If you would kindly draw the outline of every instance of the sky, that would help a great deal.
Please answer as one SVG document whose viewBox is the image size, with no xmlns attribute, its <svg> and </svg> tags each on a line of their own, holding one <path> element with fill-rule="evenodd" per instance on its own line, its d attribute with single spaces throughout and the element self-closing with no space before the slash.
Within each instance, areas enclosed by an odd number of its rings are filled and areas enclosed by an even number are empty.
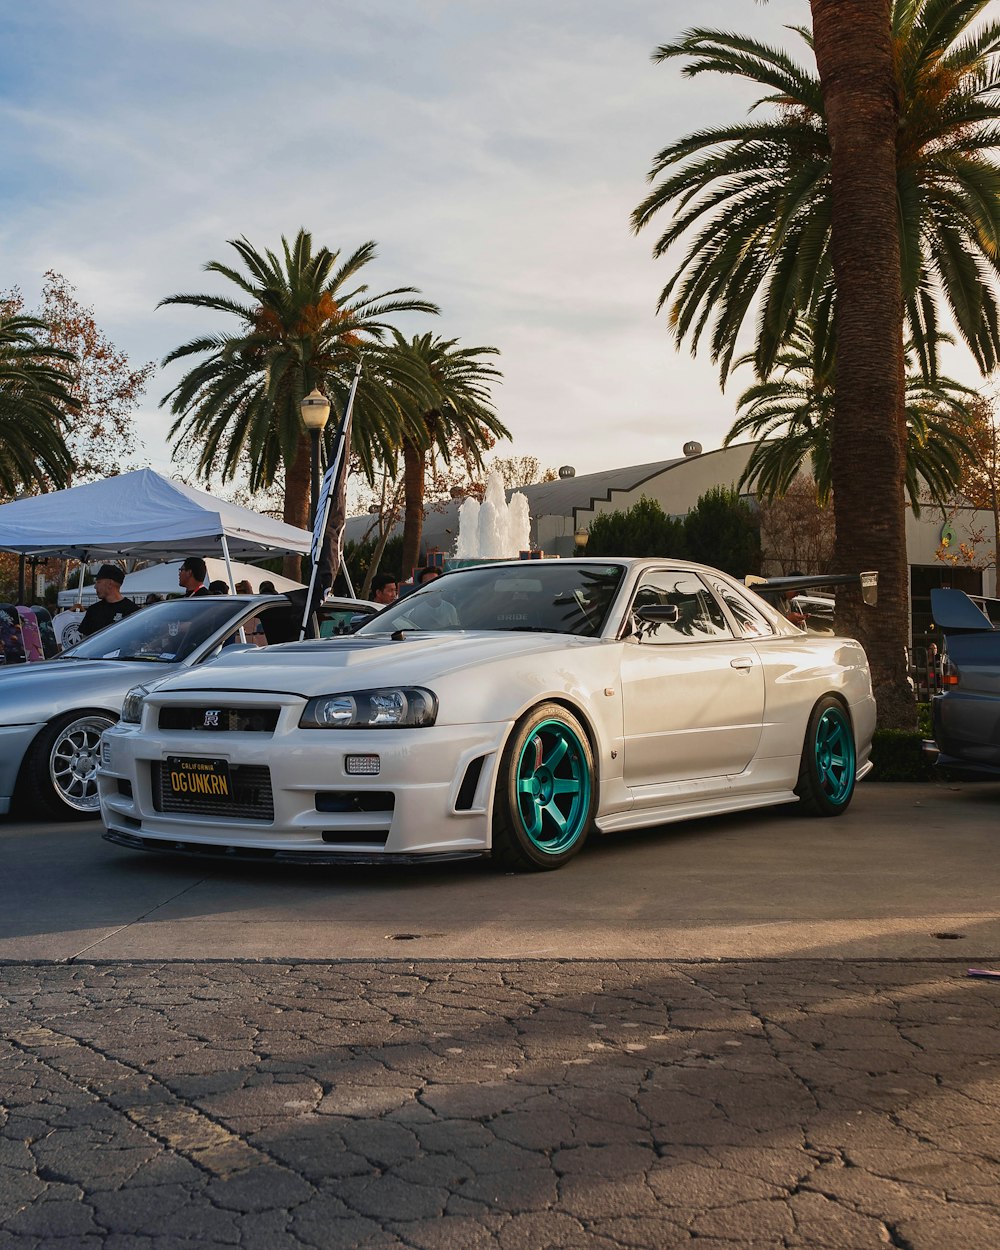
<svg viewBox="0 0 1000 1250">
<path fill-rule="evenodd" d="M 321 0 L 37 0 L 0 9 L 0 291 L 18 287 L 30 306 L 37 304 L 45 269 L 64 274 L 110 338 L 137 366 L 226 324 L 194 309 L 155 306 L 169 294 L 225 290 L 225 281 L 203 272 L 205 262 L 236 260 L 227 240 L 243 237 L 262 250 L 306 227 L 318 243 L 348 254 L 367 239 L 377 242 L 378 257 L 365 271 L 373 292 L 412 285 L 441 307 L 441 315 L 399 318 L 400 329 L 498 347 L 504 382 L 493 392 L 498 414 L 514 435 L 496 454 L 537 456 L 543 467 L 571 465 L 583 473 L 679 456 L 686 440 L 718 448 L 734 417 L 735 398 L 749 379 L 736 374 L 723 395 L 710 357 L 677 350 L 655 305 L 670 263 L 651 259 L 656 225 L 633 237 L 628 216 L 647 192 L 646 174 L 658 149 L 694 129 L 743 117 L 753 95 L 718 78 L 683 79 L 677 63 L 652 64 L 651 52 L 696 22 L 796 46 L 785 26 L 808 23 L 808 0 L 659 0 L 370 0 L 364 5 Z M 169 474 L 168 418 L 159 403 L 181 375 L 174 366 L 156 371 L 137 415 L 142 460 Z"/>
</svg>

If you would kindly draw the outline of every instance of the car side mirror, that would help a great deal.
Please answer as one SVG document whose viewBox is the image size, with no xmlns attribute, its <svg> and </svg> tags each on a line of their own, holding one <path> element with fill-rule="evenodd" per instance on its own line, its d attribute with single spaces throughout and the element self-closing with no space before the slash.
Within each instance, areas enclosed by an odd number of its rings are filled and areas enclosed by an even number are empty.
<svg viewBox="0 0 1000 1250">
<path fill-rule="evenodd" d="M 679 619 L 679 610 L 677 605 L 669 605 L 651 604 L 632 608 L 632 620 L 636 623 L 635 636 L 637 641 L 641 642 L 647 635 L 651 636 L 655 634 L 661 624 L 676 624 Z"/>
<path fill-rule="evenodd" d="M 679 610 L 677 605 L 648 605 L 637 607 L 633 611 L 634 617 L 641 623 L 650 625 L 665 623 L 677 623 L 679 619 Z"/>
</svg>

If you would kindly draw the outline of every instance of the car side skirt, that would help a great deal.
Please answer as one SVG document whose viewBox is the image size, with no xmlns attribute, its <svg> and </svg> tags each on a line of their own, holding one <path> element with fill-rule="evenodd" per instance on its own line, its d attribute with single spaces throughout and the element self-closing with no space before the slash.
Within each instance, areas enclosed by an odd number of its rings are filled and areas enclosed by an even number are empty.
<svg viewBox="0 0 1000 1250">
<path fill-rule="evenodd" d="M 658 806 L 648 806 L 599 818 L 595 823 L 602 833 L 608 833 L 748 810 L 799 801 L 798 796 L 791 790 L 775 790 L 743 795 L 728 793 L 708 798 L 669 803 Z"/>
</svg>

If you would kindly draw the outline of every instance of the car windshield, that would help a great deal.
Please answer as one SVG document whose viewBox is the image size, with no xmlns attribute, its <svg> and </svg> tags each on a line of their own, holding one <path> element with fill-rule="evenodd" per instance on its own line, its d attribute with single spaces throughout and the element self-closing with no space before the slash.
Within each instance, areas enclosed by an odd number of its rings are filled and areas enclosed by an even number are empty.
<svg viewBox="0 0 1000 1250">
<path fill-rule="evenodd" d="M 527 561 L 514 565 L 487 564 L 452 572 L 424 586 L 388 608 L 356 631 L 360 635 L 382 634 L 399 630 L 441 631 L 446 630 L 470 630 L 552 632 L 594 637 L 601 633 L 611 605 L 622 582 L 624 566 L 611 563 L 579 563 L 553 560 Z"/>
<path fill-rule="evenodd" d="M 79 643 L 65 652 L 63 658 L 82 660 L 100 659 L 113 661 L 140 660 L 156 663 L 178 663 L 230 621 L 237 621 L 247 610 L 246 601 L 193 598 L 171 600 L 145 607 Z"/>
</svg>

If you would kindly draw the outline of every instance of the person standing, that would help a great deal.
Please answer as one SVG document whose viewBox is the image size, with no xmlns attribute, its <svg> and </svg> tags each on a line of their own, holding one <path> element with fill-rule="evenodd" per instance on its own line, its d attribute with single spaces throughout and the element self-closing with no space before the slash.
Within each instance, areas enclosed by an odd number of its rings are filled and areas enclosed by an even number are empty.
<svg viewBox="0 0 1000 1250">
<path fill-rule="evenodd" d="M 397 578 L 390 574 L 382 573 L 375 576 L 372 582 L 372 600 L 382 606 L 392 604 L 398 597 L 398 583 Z"/>
<path fill-rule="evenodd" d="M 178 573 L 178 583 L 185 591 L 185 597 L 191 597 L 207 595 L 210 593 L 205 583 L 207 572 L 207 567 L 204 559 L 196 556 L 185 559 Z"/>
<path fill-rule="evenodd" d="M 92 605 L 85 613 L 79 625 L 79 633 L 82 638 L 88 637 L 138 610 L 138 605 L 121 594 L 121 586 L 125 576 L 124 571 L 117 566 L 106 564 L 101 567 L 95 580 L 95 588 L 99 601 Z"/>
</svg>

